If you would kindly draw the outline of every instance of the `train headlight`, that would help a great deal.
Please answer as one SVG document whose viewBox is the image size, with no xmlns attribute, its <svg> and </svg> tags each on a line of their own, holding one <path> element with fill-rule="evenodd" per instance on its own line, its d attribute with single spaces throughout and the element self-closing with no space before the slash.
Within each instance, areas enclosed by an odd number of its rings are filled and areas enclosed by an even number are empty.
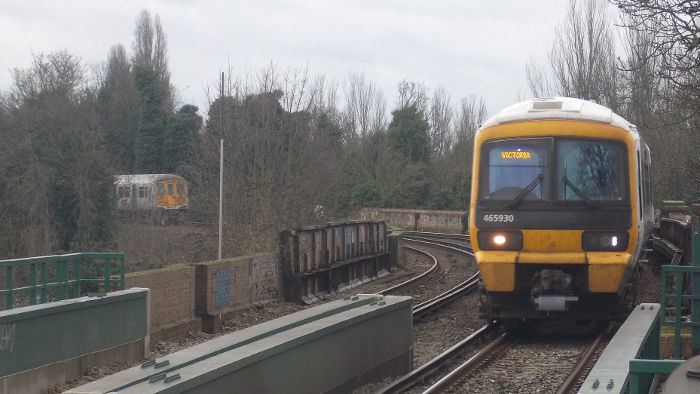
<svg viewBox="0 0 700 394">
<path fill-rule="evenodd" d="M 501 246 L 505 245 L 507 238 L 502 234 L 497 234 L 492 237 L 492 241 L 494 245 Z"/>
<path fill-rule="evenodd" d="M 622 251 L 627 249 L 629 237 L 628 233 L 624 231 L 620 232 L 592 231 L 584 231 L 582 235 L 582 248 L 586 251 Z"/>
<path fill-rule="evenodd" d="M 479 230 L 477 233 L 477 238 L 480 250 L 507 250 L 511 251 L 516 250 L 522 250 L 523 238 L 522 232 L 515 230 Z"/>
</svg>

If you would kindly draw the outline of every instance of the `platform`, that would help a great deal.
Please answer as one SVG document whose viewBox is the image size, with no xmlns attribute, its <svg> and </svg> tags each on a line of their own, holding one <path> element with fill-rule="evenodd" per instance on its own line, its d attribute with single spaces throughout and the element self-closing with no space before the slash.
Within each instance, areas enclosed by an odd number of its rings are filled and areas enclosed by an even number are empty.
<svg viewBox="0 0 700 394">
<path fill-rule="evenodd" d="M 411 330 L 412 326 L 412 298 L 403 296 L 359 295 L 321 305 L 222 336 L 143 365 L 126 370 L 68 391 L 68 393 L 104 393 L 108 392 L 139 393 L 191 392 L 195 393 L 234 392 L 286 393 L 293 392 L 347 392 L 366 382 L 407 373 L 412 364 Z"/>
<path fill-rule="evenodd" d="M 660 305 L 655 303 L 644 303 L 636 306 L 636 307 L 622 325 L 609 343 L 588 375 L 578 392 L 579 394 L 604 393 L 609 394 L 626 392 L 629 381 L 629 363 L 641 355 L 648 338 L 655 332 L 655 326 L 658 326 L 658 318 L 661 311 Z"/>
</svg>

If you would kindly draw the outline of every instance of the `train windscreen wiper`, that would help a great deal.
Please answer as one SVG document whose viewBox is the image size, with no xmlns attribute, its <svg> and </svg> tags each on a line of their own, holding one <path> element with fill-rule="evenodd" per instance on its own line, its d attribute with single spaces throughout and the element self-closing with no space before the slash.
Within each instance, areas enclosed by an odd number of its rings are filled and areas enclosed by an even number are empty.
<svg viewBox="0 0 700 394">
<path fill-rule="evenodd" d="M 523 200 L 525 196 L 533 190 L 539 183 L 543 181 L 543 175 L 540 173 L 531 183 L 522 190 L 520 192 L 517 196 L 505 206 L 510 209 L 514 208 Z"/>
<path fill-rule="evenodd" d="M 569 181 L 566 175 L 566 166 L 564 167 L 565 169 L 564 174 L 562 178 L 563 183 L 570 188 L 579 196 L 590 206 L 593 208 L 599 208 L 600 206 L 589 198 L 587 194 L 574 185 L 571 181 Z"/>
</svg>

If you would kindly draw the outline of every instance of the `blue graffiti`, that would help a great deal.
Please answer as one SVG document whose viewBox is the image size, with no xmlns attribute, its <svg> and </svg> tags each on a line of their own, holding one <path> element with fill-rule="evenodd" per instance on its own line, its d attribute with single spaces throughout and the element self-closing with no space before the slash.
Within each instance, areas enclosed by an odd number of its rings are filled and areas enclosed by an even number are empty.
<svg viewBox="0 0 700 394">
<path fill-rule="evenodd" d="M 231 267 L 222 269 L 216 271 L 216 284 L 215 307 L 218 308 L 230 305 L 231 299 Z"/>
</svg>

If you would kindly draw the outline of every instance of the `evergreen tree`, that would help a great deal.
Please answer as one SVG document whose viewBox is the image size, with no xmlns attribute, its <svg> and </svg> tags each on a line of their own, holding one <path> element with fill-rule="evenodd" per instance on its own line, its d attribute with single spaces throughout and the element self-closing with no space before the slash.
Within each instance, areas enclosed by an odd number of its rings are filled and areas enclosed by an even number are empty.
<svg viewBox="0 0 700 394">
<path fill-rule="evenodd" d="M 393 118 L 389 126 L 388 135 L 391 146 L 396 150 L 401 153 L 413 163 L 428 161 L 429 147 L 428 129 L 429 125 L 422 112 L 417 110 L 415 104 L 392 112 Z"/>
<path fill-rule="evenodd" d="M 142 173 L 156 173 L 163 172 L 164 164 L 164 157 L 163 150 L 166 122 L 166 114 L 162 107 L 164 97 L 158 73 L 148 66 L 135 66 L 134 71 L 134 77 L 136 86 L 140 93 L 141 97 L 137 132 L 135 142 L 135 163 L 136 171 Z"/>
<path fill-rule="evenodd" d="M 178 112 L 171 115 L 168 123 L 167 132 L 165 137 L 163 146 L 164 166 L 164 171 L 168 172 L 179 173 L 179 169 L 190 160 L 194 151 L 194 147 L 197 143 L 199 129 L 202 127 L 202 118 L 197 114 L 198 108 L 193 105 L 184 105 Z"/>
</svg>

